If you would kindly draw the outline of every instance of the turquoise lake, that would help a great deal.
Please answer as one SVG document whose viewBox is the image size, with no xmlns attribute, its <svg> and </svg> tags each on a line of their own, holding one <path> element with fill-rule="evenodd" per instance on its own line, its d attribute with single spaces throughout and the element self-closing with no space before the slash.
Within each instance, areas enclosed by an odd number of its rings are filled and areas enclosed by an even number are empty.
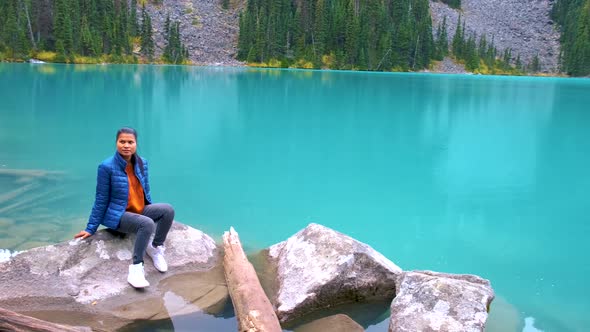
<svg viewBox="0 0 590 332">
<path fill-rule="evenodd" d="M 314 221 L 369 244 L 405 270 L 418 269 L 477 274 L 490 280 L 497 296 L 488 323 L 488 331 L 587 331 L 590 324 L 590 238 L 590 79 L 578 79 L 389 73 L 113 65 L 85 66 L 12 64 L 0 63 L 0 249 L 20 250 L 65 240 L 84 228 L 93 202 L 97 164 L 115 152 L 115 132 L 122 125 L 138 129 L 138 153 L 149 160 L 153 200 L 175 205 L 176 219 L 206 232 L 219 241 L 222 233 L 234 225 L 247 249 L 252 252 L 284 240 Z M 372 322 L 367 331 L 387 331 L 387 321 Z M 232 319 L 210 318 L 209 324 L 220 329 Z M 18 170 L 49 170 L 45 177 L 18 173 Z"/>
</svg>

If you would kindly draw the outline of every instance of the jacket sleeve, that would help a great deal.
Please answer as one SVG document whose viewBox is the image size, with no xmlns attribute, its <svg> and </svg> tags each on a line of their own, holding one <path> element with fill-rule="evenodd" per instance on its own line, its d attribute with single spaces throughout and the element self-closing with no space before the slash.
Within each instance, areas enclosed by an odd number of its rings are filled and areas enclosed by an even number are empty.
<svg viewBox="0 0 590 332">
<path fill-rule="evenodd" d="M 91 234 L 94 234 L 104 219 L 105 214 L 110 201 L 110 178 L 111 172 L 106 165 L 100 164 L 98 168 L 95 200 L 89 220 L 85 231 Z"/>
<path fill-rule="evenodd" d="M 153 203 L 151 201 L 151 193 L 150 189 L 149 178 L 148 163 L 146 159 L 143 159 L 143 165 L 145 174 L 144 175 L 145 179 L 144 180 L 145 184 L 145 188 L 144 189 L 145 195 L 149 202 L 149 203 Z"/>
</svg>

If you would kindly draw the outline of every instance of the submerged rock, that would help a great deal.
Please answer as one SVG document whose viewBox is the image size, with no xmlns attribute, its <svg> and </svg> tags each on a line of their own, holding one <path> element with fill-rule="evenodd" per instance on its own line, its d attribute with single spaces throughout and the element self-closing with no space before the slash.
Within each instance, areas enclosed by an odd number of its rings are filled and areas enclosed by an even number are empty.
<svg viewBox="0 0 590 332">
<path fill-rule="evenodd" d="M 342 314 L 338 314 L 336 315 L 328 316 L 300 326 L 295 328 L 294 332 L 319 332 L 317 331 L 326 332 L 361 332 L 365 331 L 363 327 L 346 315 Z"/>
<path fill-rule="evenodd" d="M 392 299 L 396 292 L 396 279 L 403 273 L 400 268 L 369 246 L 355 240 L 350 237 L 318 224 L 311 224 L 288 239 L 269 248 L 270 262 L 276 272 L 275 286 L 271 298 L 279 320 L 283 323 L 320 309 L 331 307 L 339 304 L 364 301 L 374 299 Z"/>
<path fill-rule="evenodd" d="M 228 298 L 222 271 L 213 268 L 219 263 L 219 253 L 215 243 L 210 237 L 195 229 L 175 222 L 165 243 L 169 272 L 161 273 L 154 268 L 150 258 L 146 256 L 145 263 L 146 278 L 152 285 L 145 290 L 135 290 L 127 282 L 128 267 L 131 262 L 134 239 L 134 234 L 122 239 L 102 230 L 86 240 L 73 240 L 55 245 L 36 248 L 13 255 L 0 264 L 0 307 L 19 312 L 26 308 L 29 315 L 44 319 L 47 312 L 59 312 L 63 314 L 49 316 L 61 323 L 86 325 L 88 316 L 94 317 L 93 321 L 109 322 L 108 327 L 113 329 L 124 325 L 135 319 L 163 319 L 172 314 L 164 304 L 166 300 L 175 302 L 172 311 L 184 313 L 184 310 L 215 310 Z M 187 279 L 197 278 L 200 283 L 189 291 L 187 285 Z M 173 297 L 179 292 L 184 301 Z M 66 313 L 76 311 L 75 316 Z"/>
<path fill-rule="evenodd" d="M 504 298 L 500 296 L 496 296 L 494 299 L 489 312 L 488 318 L 486 322 L 486 331 L 517 331 L 522 330 L 521 324 L 523 323 L 518 309 Z"/>
<path fill-rule="evenodd" d="M 485 324 L 488 316 L 489 307 L 494 297 L 494 293 L 488 280 L 472 275 L 447 274 L 428 271 L 405 272 L 396 297 L 391 304 L 391 314 L 389 332 L 432 331 L 484 331 Z"/>
</svg>

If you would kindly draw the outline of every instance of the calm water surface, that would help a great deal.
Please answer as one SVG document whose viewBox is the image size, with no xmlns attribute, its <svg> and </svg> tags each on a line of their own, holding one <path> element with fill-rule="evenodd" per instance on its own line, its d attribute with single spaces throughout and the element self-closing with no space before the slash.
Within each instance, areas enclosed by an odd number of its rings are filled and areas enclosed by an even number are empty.
<svg viewBox="0 0 590 332">
<path fill-rule="evenodd" d="M 155 66 L 87 66 L 0 64 L 0 249 L 21 250 L 67 239 L 84 227 L 94 198 L 96 167 L 101 160 L 115 153 L 115 131 L 126 124 L 139 129 L 139 153 L 150 160 L 153 199 L 175 205 L 178 220 L 200 229 L 217 238 L 233 224 L 246 246 L 255 251 L 283 240 L 314 221 L 347 234 L 374 247 L 404 269 L 427 269 L 456 273 L 474 273 L 490 279 L 497 295 L 489 322 L 489 331 L 585 331 L 590 325 L 590 258 L 590 200 L 590 80 L 543 78 L 514 78 L 416 74 L 362 73 Z M 210 317 L 202 327 L 235 329 L 235 320 Z M 13 170 L 49 170 L 49 174 L 14 174 Z M 373 322 L 370 331 L 387 331 L 386 322 Z M 182 330 L 180 319 L 163 328 Z"/>
</svg>

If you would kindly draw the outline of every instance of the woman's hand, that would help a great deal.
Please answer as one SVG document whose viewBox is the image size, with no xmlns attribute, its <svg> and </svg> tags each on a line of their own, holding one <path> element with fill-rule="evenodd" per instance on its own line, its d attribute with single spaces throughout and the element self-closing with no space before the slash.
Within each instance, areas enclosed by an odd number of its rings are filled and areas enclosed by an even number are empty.
<svg viewBox="0 0 590 332">
<path fill-rule="evenodd" d="M 81 231 L 74 236 L 75 240 L 76 238 L 85 239 L 91 236 L 91 234 L 85 231 Z"/>
</svg>

